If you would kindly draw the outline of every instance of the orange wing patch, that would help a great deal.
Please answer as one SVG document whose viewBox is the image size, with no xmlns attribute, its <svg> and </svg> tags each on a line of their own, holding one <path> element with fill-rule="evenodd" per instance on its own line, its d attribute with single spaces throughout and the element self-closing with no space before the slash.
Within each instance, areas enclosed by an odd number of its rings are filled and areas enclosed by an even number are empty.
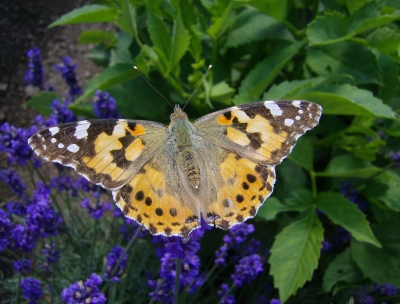
<svg viewBox="0 0 400 304">
<path fill-rule="evenodd" d="M 134 178 L 129 183 L 113 193 L 114 198 L 117 204 L 126 216 L 145 226 L 154 235 L 173 235 L 188 236 L 192 230 L 200 227 L 200 214 L 196 214 L 187 207 L 182 205 L 177 198 L 166 193 L 165 175 L 152 167 L 150 162 L 144 166 Z"/>
<path fill-rule="evenodd" d="M 218 190 L 217 200 L 211 204 L 205 212 L 206 214 L 205 218 L 208 223 L 219 227 L 226 230 L 235 225 L 255 216 L 257 211 L 264 201 L 272 192 L 275 181 L 275 173 L 274 166 L 263 166 L 241 157 L 235 153 L 229 153 L 220 165 L 221 172 L 225 185 Z"/>
</svg>

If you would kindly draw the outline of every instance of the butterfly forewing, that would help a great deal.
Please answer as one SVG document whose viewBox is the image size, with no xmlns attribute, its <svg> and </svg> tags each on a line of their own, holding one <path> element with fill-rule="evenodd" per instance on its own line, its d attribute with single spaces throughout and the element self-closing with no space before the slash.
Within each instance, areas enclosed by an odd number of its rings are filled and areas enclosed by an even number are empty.
<svg viewBox="0 0 400 304">
<path fill-rule="evenodd" d="M 153 122 L 116 119 L 105 119 L 101 120 L 87 120 L 69 123 L 44 129 L 33 135 L 29 140 L 29 144 L 38 155 L 48 160 L 72 167 L 79 173 L 91 181 L 102 186 L 107 189 L 116 189 L 127 183 L 154 154 L 164 142 L 167 128 L 166 126 Z"/>
</svg>

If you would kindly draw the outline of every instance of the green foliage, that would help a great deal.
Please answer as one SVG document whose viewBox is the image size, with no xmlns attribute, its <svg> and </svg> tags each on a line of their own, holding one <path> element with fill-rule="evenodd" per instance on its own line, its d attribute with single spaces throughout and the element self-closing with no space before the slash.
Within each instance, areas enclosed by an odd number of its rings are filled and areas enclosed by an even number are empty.
<svg viewBox="0 0 400 304">
<path fill-rule="evenodd" d="M 302 138 L 289 158 L 277 168 L 277 185 L 273 195 L 260 210 L 257 219 L 260 225 L 266 220 L 274 221 L 277 231 L 271 250 L 269 273 L 273 278 L 282 302 L 302 303 L 302 294 L 314 292 L 316 301 L 306 303 L 319 303 L 317 294 L 326 293 L 325 300 L 344 295 L 365 283 L 375 282 L 399 285 L 400 250 L 397 236 L 400 226 L 400 172 L 394 168 L 391 155 L 399 149 L 400 123 L 397 115 L 400 109 L 399 89 L 400 9 L 393 1 L 331 1 L 328 9 L 323 8 L 327 1 L 237 1 L 229 0 L 153 1 L 112 0 L 102 1 L 76 9 L 57 20 L 51 26 L 95 22 L 112 22 L 119 27 L 119 34 L 91 30 L 80 35 L 79 43 L 98 43 L 90 55 L 108 64 L 103 72 L 87 84 L 85 91 L 70 108 L 77 112 L 90 114 L 82 103 L 97 89 L 108 90 L 117 101 L 119 108 L 126 118 L 140 118 L 167 121 L 170 110 L 166 104 L 131 68 L 134 64 L 166 98 L 182 105 L 198 85 L 209 64 L 213 66 L 198 93 L 193 96 L 186 110 L 192 119 L 213 110 L 263 99 L 307 99 L 323 106 L 323 115 L 320 125 Z M 330 253 L 321 253 L 321 242 L 333 236 L 335 225 L 339 225 L 351 233 L 351 242 L 343 243 Z M 366 213 L 362 212 L 352 200 L 339 192 L 345 180 L 370 204 Z M 48 104 L 48 96 L 43 93 L 30 101 L 30 105 L 43 111 Z M 272 237 L 267 231 L 263 235 L 265 242 L 270 242 Z M 319 264 L 321 254 L 325 262 Z M 324 214 L 317 216 L 317 210 Z"/>
</svg>

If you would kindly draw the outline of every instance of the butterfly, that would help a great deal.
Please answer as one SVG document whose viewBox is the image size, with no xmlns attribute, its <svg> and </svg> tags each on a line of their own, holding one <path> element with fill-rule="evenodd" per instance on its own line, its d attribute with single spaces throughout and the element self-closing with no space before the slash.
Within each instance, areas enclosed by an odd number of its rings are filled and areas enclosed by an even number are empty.
<svg viewBox="0 0 400 304">
<path fill-rule="evenodd" d="M 201 225 L 201 217 L 210 225 L 226 230 L 235 225 L 255 216 L 260 207 L 272 192 L 276 178 L 275 166 L 288 156 L 300 136 L 318 124 L 322 109 L 318 104 L 303 100 L 258 102 L 232 107 L 203 116 L 192 123 L 185 112 L 176 104 L 169 126 L 153 121 L 114 119 L 85 120 L 43 129 L 29 138 L 29 144 L 37 154 L 47 160 L 71 167 L 90 181 L 112 191 L 115 202 L 125 215 L 143 225 L 154 235 L 179 236 L 185 237 Z"/>
</svg>

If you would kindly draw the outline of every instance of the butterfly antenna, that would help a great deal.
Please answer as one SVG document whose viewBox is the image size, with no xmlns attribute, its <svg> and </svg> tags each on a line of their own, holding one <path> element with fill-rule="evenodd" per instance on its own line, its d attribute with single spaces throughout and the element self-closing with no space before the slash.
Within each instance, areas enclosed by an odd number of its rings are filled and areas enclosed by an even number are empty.
<svg viewBox="0 0 400 304">
<path fill-rule="evenodd" d="M 148 85 L 152 88 L 173 108 L 174 108 L 170 101 L 159 92 L 142 74 L 139 69 L 135 66 L 132 67 L 138 72 L 138 73 L 145 81 Z"/>
<path fill-rule="evenodd" d="M 201 82 L 199 84 L 190 96 L 183 107 L 182 110 L 184 110 L 184 109 L 190 100 L 199 88 L 205 79 L 208 73 L 212 67 L 212 65 L 209 65 L 207 70 L 203 77 L 202 78 Z"/>
</svg>

